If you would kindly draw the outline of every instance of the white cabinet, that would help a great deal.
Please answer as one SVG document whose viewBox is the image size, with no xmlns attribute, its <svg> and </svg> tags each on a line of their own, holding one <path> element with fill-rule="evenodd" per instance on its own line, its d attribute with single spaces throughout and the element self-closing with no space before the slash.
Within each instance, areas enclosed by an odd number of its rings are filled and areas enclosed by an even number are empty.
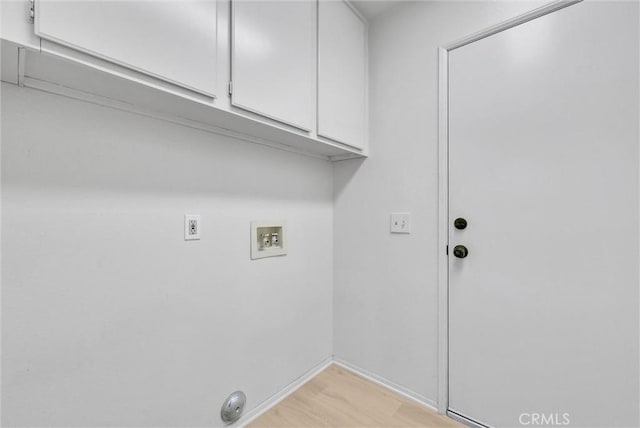
<svg viewBox="0 0 640 428">
<path fill-rule="evenodd" d="M 321 0 L 319 4 L 318 103 L 318 135 L 354 147 L 363 148 L 366 141 L 367 127 L 367 25 L 351 8 L 346 2 Z"/>
<path fill-rule="evenodd" d="M 29 1 L 0 1 L 2 24 L 0 31 L 3 81 L 153 117 L 244 140 L 332 160 L 366 156 L 366 25 L 346 2 L 338 0 L 241 0 L 35 0 L 35 26 L 30 21 Z M 232 94 L 227 94 L 226 84 L 230 82 Z"/>
<path fill-rule="evenodd" d="M 316 72 L 316 2 L 311 0 L 283 1 L 258 1 L 232 0 L 232 105 L 293 126 L 310 132 L 314 124 L 314 103 Z"/>
<path fill-rule="evenodd" d="M 57 43 L 101 58 L 209 96 L 214 96 L 216 83 L 216 0 L 172 1 L 141 1 L 77 0 L 71 1 L 41 0 L 36 3 L 35 31 L 38 36 Z"/>
<path fill-rule="evenodd" d="M 8 41 L 16 44 L 20 46 L 28 47 L 32 49 L 39 49 L 40 45 L 40 39 L 34 34 L 32 26 L 29 22 L 30 11 L 29 10 L 29 3 L 18 1 L 0 1 L 0 38 L 4 41 Z"/>
</svg>

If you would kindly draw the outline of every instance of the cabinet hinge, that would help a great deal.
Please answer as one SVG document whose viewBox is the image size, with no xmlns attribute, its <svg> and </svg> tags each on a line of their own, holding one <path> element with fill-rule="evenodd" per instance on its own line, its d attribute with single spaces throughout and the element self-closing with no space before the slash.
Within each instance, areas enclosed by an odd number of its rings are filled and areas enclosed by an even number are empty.
<svg viewBox="0 0 640 428">
<path fill-rule="evenodd" d="M 231 96 L 233 92 L 233 83 L 230 81 L 228 85 L 228 92 L 229 96 Z"/>
<path fill-rule="evenodd" d="M 28 16 L 28 20 L 30 23 L 34 23 L 35 17 L 35 0 L 29 0 L 29 7 Z"/>
</svg>

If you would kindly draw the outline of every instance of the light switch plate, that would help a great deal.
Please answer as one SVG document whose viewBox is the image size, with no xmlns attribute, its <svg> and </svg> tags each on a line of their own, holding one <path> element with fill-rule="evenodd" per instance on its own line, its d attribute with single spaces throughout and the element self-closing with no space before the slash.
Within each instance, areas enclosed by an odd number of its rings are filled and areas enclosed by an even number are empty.
<svg viewBox="0 0 640 428">
<path fill-rule="evenodd" d="M 397 213 L 391 213 L 390 233 L 406 234 L 411 234 L 411 213 L 407 212 L 395 212 Z"/>
<path fill-rule="evenodd" d="M 184 240 L 199 240 L 201 233 L 201 224 L 199 215 L 185 215 L 184 222 Z"/>
</svg>

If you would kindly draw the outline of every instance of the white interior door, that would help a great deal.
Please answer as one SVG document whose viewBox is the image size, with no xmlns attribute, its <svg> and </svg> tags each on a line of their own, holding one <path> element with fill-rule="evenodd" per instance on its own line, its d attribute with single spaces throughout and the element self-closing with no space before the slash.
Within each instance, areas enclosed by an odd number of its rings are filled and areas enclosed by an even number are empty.
<svg viewBox="0 0 640 428">
<path fill-rule="evenodd" d="M 638 2 L 593 2 L 582 2 L 449 52 L 449 410 L 489 426 L 555 425 L 586 426 L 638 426 L 638 339 L 638 278 L 639 48 Z M 458 244 L 468 248 L 468 257 L 458 258 L 451 253 Z M 452 225 L 458 216 L 468 221 L 466 229 L 458 230 Z"/>
</svg>

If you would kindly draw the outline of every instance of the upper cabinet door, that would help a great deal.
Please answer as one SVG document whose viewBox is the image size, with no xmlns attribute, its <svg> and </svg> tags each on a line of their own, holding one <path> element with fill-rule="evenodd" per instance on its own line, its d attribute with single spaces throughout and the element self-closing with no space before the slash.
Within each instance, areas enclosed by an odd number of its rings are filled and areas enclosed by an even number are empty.
<svg viewBox="0 0 640 428">
<path fill-rule="evenodd" d="M 319 4 L 318 103 L 318 135 L 344 144 L 363 149 L 366 142 L 367 128 L 367 25 L 351 8 L 345 1 L 321 0 Z"/>
<path fill-rule="evenodd" d="M 232 0 L 232 105 L 293 126 L 308 131 L 312 130 L 314 119 L 315 70 L 316 56 L 316 2 L 308 0 L 286 1 L 262 1 Z"/>
<path fill-rule="evenodd" d="M 75 0 L 71 1 L 41 0 L 36 3 L 35 31 L 38 36 L 118 64 L 209 96 L 214 97 L 216 82 L 216 0 L 166 1 L 149 1 Z"/>
</svg>

